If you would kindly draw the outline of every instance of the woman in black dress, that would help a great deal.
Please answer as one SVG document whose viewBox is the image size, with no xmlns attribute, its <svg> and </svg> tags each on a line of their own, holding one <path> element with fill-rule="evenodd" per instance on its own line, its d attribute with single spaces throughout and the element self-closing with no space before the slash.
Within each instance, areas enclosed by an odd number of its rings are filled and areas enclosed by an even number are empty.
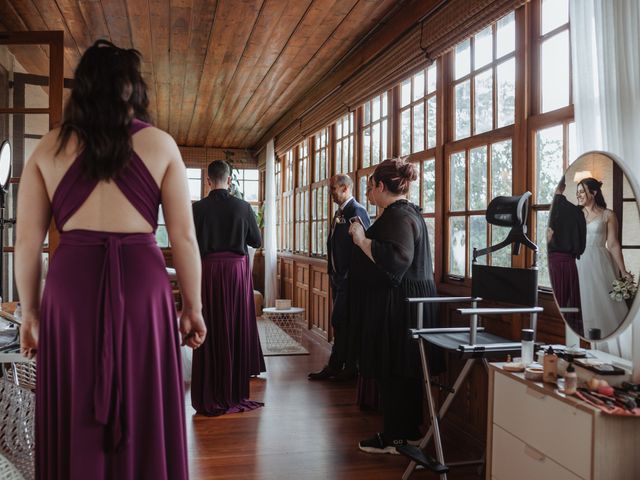
<svg viewBox="0 0 640 480">
<path fill-rule="evenodd" d="M 358 284 L 358 298 L 352 299 L 361 337 L 359 355 L 360 371 L 363 376 L 376 378 L 382 393 L 384 424 L 384 431 L 360 442 L 359 449 L 369 453 L 397 453 L 395 447 L 421 438 L 419 427 L 422 419 L 422 390 L 421 369 L 417 342 L 410 337 L 409 328 L 416 328 L 416 307 L 405 302 L 406 297 L 425 297 L 436 296 L 427 229 L 419 208 L 405 199 L 411 182 L 417 180 L 417 169 L 411 164 L 399 159 L 390 159 L 381 163 L 372 175 L 372 195 L 375 203 L 385 211 L 366 232 L 357 222 L 351 225 L 350 232 L 356 247 L 350 272 L 351 281 Z M 437 326 L 436 309 L 425 304 L 423 327 Z M 443 357 L 430 352 L 430 366 L 434 374 L 442 371 Z"/>
</svg>

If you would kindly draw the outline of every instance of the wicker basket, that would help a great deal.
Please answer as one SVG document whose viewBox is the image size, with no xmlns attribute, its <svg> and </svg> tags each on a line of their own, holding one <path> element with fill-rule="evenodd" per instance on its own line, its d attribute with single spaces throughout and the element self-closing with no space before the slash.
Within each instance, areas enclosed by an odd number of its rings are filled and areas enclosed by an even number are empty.
<svg viewBox="0 0 640 480">
<path fill-rule="evenodd" d="M 5 478 L 4 467 L 0 466 L 0 478 L 12 479 L 17 478 L 28 480 L 34 479 L 34 461 L 35 453 L 34 430 L 35 396 L 33 389 L 35 385 L 35 362 L 30 362 L 8 364 L 10 368 L 5 368 L 3 376 L 0 380 L 0 452 L 21 475 L 17 476 L 10 476 L 15 474 L 7 473 Z"/>
</svg>

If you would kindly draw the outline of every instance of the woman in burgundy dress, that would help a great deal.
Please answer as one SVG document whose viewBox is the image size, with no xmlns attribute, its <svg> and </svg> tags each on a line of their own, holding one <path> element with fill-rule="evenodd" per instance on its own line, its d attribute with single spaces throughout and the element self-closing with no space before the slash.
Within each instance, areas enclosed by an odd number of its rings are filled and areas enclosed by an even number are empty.
<svg viewBox="0 0 640 480">
<path fill-rule="evenodd" d="M 23 354 L 31 358 L 37 355 L 36 418 L 36 478 L 43 479 L 179 480 L 188 478 L 183 390 L 179 347 L 181 341 L 196 349 L 207 335 L 201 312 L 200 285 L 201 271 L 184 166 L 172 137 L 142 121 L 148 118 L 146 86 L 140 74 L 139 52 L 120 49 L 105 41 L 98 41 L 85 52 L 76 70 L 74 86 L 62 126 L 43 137 L 25 167 L 19 189 L 15 273 L 23 310 L 21 345 Z M 162 202 L 176 268 L 184 297 L 184 310 L 178 323 L 164 261 L 155 239 L 159 204 Z M 41 248 L 52 216 L 60 233 L 59 245 L 51 260 L 42 298 L 38 294 Z"/>
</svg>

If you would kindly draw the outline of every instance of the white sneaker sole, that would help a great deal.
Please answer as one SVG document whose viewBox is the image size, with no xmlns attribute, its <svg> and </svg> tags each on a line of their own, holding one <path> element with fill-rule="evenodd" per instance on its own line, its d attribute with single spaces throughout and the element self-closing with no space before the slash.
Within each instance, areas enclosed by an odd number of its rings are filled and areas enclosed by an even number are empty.
<svg viewBox="0 0 640 480">
<path fill-rule="evenodd" d="M 399 455 L 399 453 L 394 446 L 388 446 L 383 448 L 367 447 L 359 444 L 358 446 L 361 451 L 372 454 L 386 454 Z"/>
</svg>

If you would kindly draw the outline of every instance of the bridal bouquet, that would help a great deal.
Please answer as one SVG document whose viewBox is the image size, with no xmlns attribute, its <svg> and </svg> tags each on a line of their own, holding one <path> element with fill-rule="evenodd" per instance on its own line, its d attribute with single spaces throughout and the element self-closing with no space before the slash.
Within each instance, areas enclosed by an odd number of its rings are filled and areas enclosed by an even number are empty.
<svg viewBox="0 0 640 480">
<path fill-rule="evenodd" d="M 615 280 L 612 283 L 612 289 L 609 293 L 610 297 L 615 300 L 620 302 L 633 299 L 637 292 L 638 288 L 637 284 L 634 281 L 633 274 L 628 277 Z"/>
</svg>

